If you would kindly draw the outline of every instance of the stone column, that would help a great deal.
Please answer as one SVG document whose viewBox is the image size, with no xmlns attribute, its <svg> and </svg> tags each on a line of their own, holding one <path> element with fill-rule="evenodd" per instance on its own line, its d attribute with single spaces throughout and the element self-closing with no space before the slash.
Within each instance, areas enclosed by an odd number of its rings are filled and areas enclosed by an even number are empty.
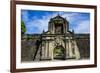
<svg viewBox="0 0 100 73">
<path fill-rule="evenodd" d="M 79 49 L 77 45 L 75 39 L 73 42 L 75 46 L 74 47 L 75 51 L 75 55 L 76 59 L 80 59 L 80 54 Z"/>
<path fill-rule="evenodd" d="M 66 42 L 65 46 L 66 44 L 66 49 L 65 47 L 66 51 L 66 59 L 69 58 L 69 45 L 68 40 L 67 38 L 65 42 Z"/>
<path fill-rule="evenodd" d="M 63 28 L 64 34 L 65 34 L 67 30 L 66 29 L 66 24 L 63 23 Z"/>
<path fill-rule="evenodd" d="M 53 22 L 53 34 L 55 34 L 55 26 Z"/>
<path fill-rule="evenodd" d="M 46 40 L 46 44 L 45 53 L 45 58 L 47 58 L 47 54 L 48 44 Z"/>
<path fill-rule="evenodd" d="M 53 45 L 53 41 L 50 41 L 49 44 L 49 57 L 52 61 L 53 59 L 53 48 L 54 50 Z"/>
<path fill-rule="evenodd" d="M 54 56 L 54 52 L 53 54 L 54 51 L 54 47 L 52 42 L 51 53 L 51 58 L 53 61 Z"/>
<path fill-rule="evenodd" d="M 72 45 L 71 40 L 72 39 L 69 39 L 69 57 L 72 58 L 73 58 L 72 47 L 71 43 Z"/>
<path fill-rule="evenodd" d="M 42 59 L 44 59 L 45 55 L 45 44 L 42 44 Z M 45 43 L 45 42 L 44 41 L 44 43 Z"/>
<path fill-rule="evenodd" d="M 49 41 L 47 41 L 48 45 L 47 52 L 47 58 L 49 58 L 49 51 L 50 47 L 49 49 L 50 44 L 49 46 Z"/>
</svg>

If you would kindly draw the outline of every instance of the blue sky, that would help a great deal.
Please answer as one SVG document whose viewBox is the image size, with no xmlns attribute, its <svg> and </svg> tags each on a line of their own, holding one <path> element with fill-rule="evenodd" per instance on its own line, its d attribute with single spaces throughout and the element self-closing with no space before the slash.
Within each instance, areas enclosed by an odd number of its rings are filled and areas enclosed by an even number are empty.
<svg viewBox="0 0 100 73">
<path fill-rule="evenodd" d="M 63 17 L 67 19 L 68 22 L 69 20 L 69 27 L 71 31 L 74 30 L 76 34 L 77 33 L 89 33 L 90 31 L 90 13 L 86 13 L 72 12 L 68 12 L 54 11 L 43 11 L 29 10 L 21 10 L 21 20 L 24 21 L 26 28 L 27 29 L 26 34 L 30 34 L 41 33 L 43 30 L 46 31 L 48 30 L 48 23 L 50 19 L 51 18 L 52 18 L 58 15 L 58 14 Z"/>
</svg>

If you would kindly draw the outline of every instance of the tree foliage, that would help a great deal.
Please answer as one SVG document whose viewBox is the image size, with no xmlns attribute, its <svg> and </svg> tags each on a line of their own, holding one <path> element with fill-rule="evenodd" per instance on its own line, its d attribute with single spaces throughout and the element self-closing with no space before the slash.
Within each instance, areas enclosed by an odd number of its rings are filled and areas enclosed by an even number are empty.
<svg viewBox="0 0 100 73">
<path fill-rule="evenodd" d="M 26 31 L 26 29 L 25 25 L 23 21 L 21 21 L 21 32 L 23 35 Z"/>
</svg>

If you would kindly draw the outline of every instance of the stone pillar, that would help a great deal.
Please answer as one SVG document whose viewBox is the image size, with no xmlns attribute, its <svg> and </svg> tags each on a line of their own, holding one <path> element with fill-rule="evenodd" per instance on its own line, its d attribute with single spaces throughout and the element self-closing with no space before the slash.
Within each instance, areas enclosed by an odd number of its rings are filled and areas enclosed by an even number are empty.
<svg viewBox="0 0 100 73">
<path fill-rule="evenodd" d="M 54 47 L 52 47 L 51 52 L 51 58 L 53 61 L 54 57 Z"/>
<path fill-rule="evenodd" d="M 55 27 L 53 22 L 53 34 L 55 34 Z"/>
<path fill-rule="evenodd" d="M 65 34 L 67 30 L 66 29 L 66 24 L 63 23 L 63 28 L 64 34 Z"/>
<path fill-rule="evenodd" d="M 45 53 L 45 58 L 47 57 L 47 53 L 48 49 L 47 51 L 48 47 L 48 44 L 46 40 L 46 44 Z"/>
<path fill-rule="evenodd" d="M 50 50 L 49 51 L 50 59 L 53 60 L 53 56 L 54 44 L 53 45 L 54 41 L 51 41 L 49 46 Z"/>
<path fill-rule="evenodd" d="M 72 58 L 73 58 L 72 47 L 71 39 L 69 39 L 69 57 Z"/>
<path fill-rule="evenodd" d="M 53 23 L 51 23 L 51 28 L 50 26 L 51 29 L 50 30 L 52 34 L 54 33 L 53 30 Z"/>
<path fill-rule="evenodd" d="M 49 45 L 49 41 L 47 41 L 48 45 L 47 52 L 47 58 L 49 58 L 49 48 L 50 50 Z"/>
<path fill-rule="evenodd" d="M 45 55 L 45 41 L 43 45 L 42 43 L 42 55 L 41 59 L 44 59 Z"/>
<path fill-rule="evenodd" d="M 65 42 L 66 42 L 65 46 L 66 44 L 66 49 L 65 47 L 66 51 L 66 59 L 69 58 L 69 45 L 68 40 L 67 38 Z"/>
<path fill-rule="evenodd" d="M 73 41 L 73 42 L 75 46 L 74 47 L 75 51 L 75 55 L 76 59 L 80 59 L 80 54 L 79 49 L 76 43 L 76 41 Z"/>
</svg>

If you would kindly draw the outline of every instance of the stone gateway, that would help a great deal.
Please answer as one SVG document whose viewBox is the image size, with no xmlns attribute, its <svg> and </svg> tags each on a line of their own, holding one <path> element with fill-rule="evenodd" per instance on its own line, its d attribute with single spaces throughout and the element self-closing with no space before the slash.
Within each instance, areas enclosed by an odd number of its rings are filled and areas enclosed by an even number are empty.
<svg viewBox="0 0 100 73">
<path fill-rule="evenodd" d="M 48 26 L 48 31 L 44 32 L 43 30 L 43 34 L 42 32 L 40 40 L 41 42 L 39 46 L 39 50 L 36 52 L 40 52 L 42 54 L 37 53 L 36 57 L 34 58 L 38 59 L 39 58 L 38 54 L 39 56 L 40 54 L 40 60 L 46 60 L 61 59 L 65 59 L 63 60 L 70 59 L 80 59 L 80 54 L 79 49 L 76 43 L 74 35 L 74 30 L 72 33 L 69 29 L 69 22 L 65 19 L 63 18 L 59 15 L 58 15 L 55 17 L 50 19 Z"/>
<path fill-rule="evenodd" d="M 25 34 L 22 36 L 21 43 L 21 60 L 24 61 L 36 61 L 53 60 L 67 60 L 76 59 L 74 60 L 83 59 L 89 59 L 90 57 L 90 48 L 89 44 L 90 44 L 89 34 L 76 34 L 73 29 L 71 32 L 69 29 L 69 21 L 66 20 L 66 18 L 64 18 L 59 15 L 58 15 L 55 17 L 50 19 L 50 21 L 48 23 L 48 31 L 44 31 L 40 34 L 32 34 L 34 35 Z M 29 38 L 30 36 L 31 38 L 31 39 Z"/>
</svg>

